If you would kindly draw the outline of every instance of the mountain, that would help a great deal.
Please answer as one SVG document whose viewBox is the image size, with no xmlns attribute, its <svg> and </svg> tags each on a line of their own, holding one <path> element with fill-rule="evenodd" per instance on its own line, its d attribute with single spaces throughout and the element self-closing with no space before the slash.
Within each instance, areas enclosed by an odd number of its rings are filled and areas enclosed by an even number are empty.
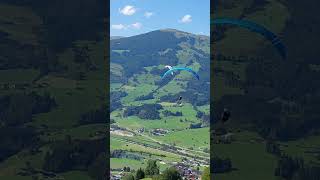
<svg viewBox="0 0 320 180">
<path fill-rule="evenodd" d="M 209 36 L 197 35 L 173 29 L 163 29 L 154 31 L 147 33 L 125 38 L 111 40 L 110 44 L 111 52 L 110 79 L 111 87 L 113 83 L 120 83 L 124 85 L 135 86 L 152 86 L 153 91 L 147 91 L 141 96 L 152 96 L 159 89 L 168 85 L 173 86 L 175 90 L 163 93 L 156 98 L 171 101 L 178 95 L 184 95 L 188 96 L 185 100 L 194 105 L 203 105 L 208 103 L 210 80 L 210 48 L 209 44 L 210 40 Z M 181 72 L 179 76 L 171 77 L 165 80 L 160 80 L 160 76 L 166 71 L 165 65 L 188 67 L 194 69 L 200 75 L 200 81 L 193 78 L 185 78 L 189 73 Z M 194 94 L 193 98 L 189 94 Z"/>
<path fill-rule="evenodd" d="M 159 77 L 166 71 L 165 65 L 189 67 L 197 71 L 200 77 L 199 81 L 192 79 L 182 79 L 183 84 L 177 85 L 177 88 L 181 88 L 186 92 L 192 93 L 199 92 L 200 96 L 208 96 L 199 99 L 208 99 L 209 95 L 210 71 L 210 48 L 209 44 L 210 40 L 209 36 L 197 35 L 173 29 L 162 29 L 143 34 L 119 39 L 112 39 L 110 43 L 111 51 L 111 83 L 126 83 L 130 81 L 135 81 L 140 78 L 144 78 L 148 74 L 148 81 L 159 88 L 169 83 L 170 79 L 165 82 L 160 81 Z M 137 82 L 138 85 L 145 84 L 145 82 Z M 190 100 L 193 105 L 196 100 Z M 171 94 L 176 94 L 175 92 L 171 92 Z"/>
<path fill-rule="evenodd" d="M 200 73 L 203 80 L 209 81 L 209 66 L 210 48 L 209 44 L 210 40 L 208 36 L 197 35 L 173 29 L 164 29 L 162 30 L 158 30 L 143 34 L 125 38 L 117 39 L 112 39 L 110 43 L 111 47 L 111 69 L 124 70 L 122 71 L 111 71 L 111 82 L 117 82 L 129 78 L 134 74 L 139 73 L 147 66 L 170 65 L 175 66 L 179 65 L 190 66 L 195 66 L 199 63 L 200 67 L 199 73 Z M 121 73 L 121 79 L 119 76 Z"/>
</svg>

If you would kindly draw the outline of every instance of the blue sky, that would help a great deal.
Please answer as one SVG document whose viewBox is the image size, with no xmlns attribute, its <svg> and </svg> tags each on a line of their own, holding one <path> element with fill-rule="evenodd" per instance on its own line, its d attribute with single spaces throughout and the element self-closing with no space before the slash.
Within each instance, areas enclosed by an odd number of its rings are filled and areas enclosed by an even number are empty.
<svg viewBox="0 0 320 180">
<path fill-rule="evenodd" d="M 171 28 L 196 34 L 210 35 L 210 0 L 110 0 L 110 32 L 111 36 L 126 36 L 126 37 L 161 29 Z"/>
</svg>

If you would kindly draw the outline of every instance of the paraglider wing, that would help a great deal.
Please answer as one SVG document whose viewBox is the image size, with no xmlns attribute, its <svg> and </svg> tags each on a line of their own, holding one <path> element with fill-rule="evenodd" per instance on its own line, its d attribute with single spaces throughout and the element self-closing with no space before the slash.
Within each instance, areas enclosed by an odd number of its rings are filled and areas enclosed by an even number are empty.
<svg viewBox="0 0 320 180">
<path fill-rule="evenodd" d="M 287 54 L 286 52 L 286 48 L 282 42 L 280 40 L 275 34 L 264 27 L 260 25 L 250 21 L 237 19 L 227 18 L 217 18 L 219 19 L 214 19 L 212 22 L 212 24 L 230 24 L 240 26 L 248 29 L 254 32 L 258 33 L 262 35 L 267 39 L 272 42 L 273 45 L 278 51 L 284 60 L 285 59 L 286 59 Z"/>
<path fill-rule="evenodd" d="M 197 78 L 199 80 L 200 79 L 198 74 L 196 72 L 189 68 L 181 67 L 182 68 L 178 67 L 175 67 L 177 68 L 173 68 L 164 73 L 163 77 L 162 75 L 162 80 L 164 78 L 169 74 L 176 70 L 185 70 L 193 74 L 193 76 Z"/>
<path fill-rule="evenodd" d="M 172 66 L 166 65 L 165 67 L 169 69 L 170 71 L 172 68 Z M 172 70 L 171 75 L 174 75 L 173 71 Z"/>
</svg>

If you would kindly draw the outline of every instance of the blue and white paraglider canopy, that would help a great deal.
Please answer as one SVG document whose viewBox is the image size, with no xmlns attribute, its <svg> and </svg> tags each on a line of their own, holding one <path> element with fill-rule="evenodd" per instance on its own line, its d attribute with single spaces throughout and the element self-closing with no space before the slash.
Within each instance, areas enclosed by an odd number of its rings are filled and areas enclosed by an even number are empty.
<svg viewBox="0 0 320 180">
<path fill-rule="evenodd" d="M 287 58 L 287 53 L 285 45 L 282 43 L 278 36 L 277 36 L 272 32 L 266 28 L 256 23 L 250 21 L 238 19 L 226 18 L 216 18 L 218 19 L 213 19 L 210 24 L 219 25 L 227 24 L 239 26 L 260 34 L 270 41 L 273 45 L 278 51 L 282 58 L 285 59 Z"/>
<path fill-rule="evenodd" d="M 185 67 L 174 67 L 168 66 L 169 70 L 167 71 L 163 74 L 162 79 L 166 77 L 168 74 L 172 74 L 173 76 L 173 72 L 176 71 L 183 71 L 181 70 L 187 71 L 191 73 L 192 73 L 193 76 L 199 80 L 200 78 L 198 74 L 196 72 L 189 68 Z"/>
</svg>

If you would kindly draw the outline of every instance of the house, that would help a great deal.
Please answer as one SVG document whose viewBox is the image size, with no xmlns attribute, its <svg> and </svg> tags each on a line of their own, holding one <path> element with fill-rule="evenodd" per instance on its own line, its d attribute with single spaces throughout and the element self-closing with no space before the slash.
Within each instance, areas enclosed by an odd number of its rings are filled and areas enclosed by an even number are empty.
<svg viewBox="0 0 320 180">
<path fill-rule="evenodd" d="M 139 130 L 138 128 L 138 133 L 142 133 L 146 130 L 144 128 L 140 128 Z"/>
<path fill-rule="evenodd" d="M 159 136 L 164 136 L 170 131 L 163 129 L 153 129 L 151 132 L 152 135 Z"/>
<path fill-rule="evenodd" d="M 214 136 L 213 143 L 218 144 L 229 144 L 234 140 L 234 136 L 233 133 L 229 133 L 222 135 L 218 136 Z"/>
</svg>

